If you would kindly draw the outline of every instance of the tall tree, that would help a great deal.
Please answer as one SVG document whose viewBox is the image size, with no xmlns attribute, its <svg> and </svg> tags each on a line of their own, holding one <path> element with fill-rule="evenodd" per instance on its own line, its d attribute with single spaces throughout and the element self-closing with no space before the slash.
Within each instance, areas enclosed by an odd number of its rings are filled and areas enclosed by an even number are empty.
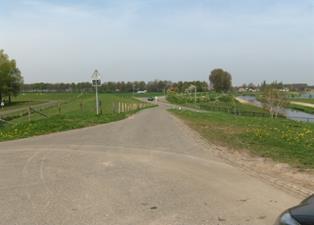
<svg viewBox="0 0 314 225">
<path fill-rule="evenodd" d="M 4 53 L 4 50 L 0 50 L 0 101 L 2 101 L 3 97 L 8 97 L 9 99 L 9 103 L 11 100 L 11 96 L 13 96 L 17 95 L 20 91 L 21 87 L 23 83 L 23 78 L 22 78 L 20 70 L 17 68 L 15 60 L 11 60 L 8 55 Z"/>
<path fill-rule="evenodd" d="M 232 78 L 230 74 L 222 69 L 214 69 L 211 73 L 209 77 L 209 80 L 212 85 L 214 90 L 218 92 L 226 92 L 230 90 L 232 86 Z"/>
</svg>

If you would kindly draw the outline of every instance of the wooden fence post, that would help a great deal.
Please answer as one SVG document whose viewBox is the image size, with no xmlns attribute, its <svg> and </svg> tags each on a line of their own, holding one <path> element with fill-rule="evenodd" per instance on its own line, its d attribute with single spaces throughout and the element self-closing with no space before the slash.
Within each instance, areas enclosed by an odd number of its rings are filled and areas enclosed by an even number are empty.
<svg viewBox="0 0 314 225">
<path fill-rule="evenodd" d="M 80 111 L 83 112 L 83 104 L 81 100 L 80 105 Z"/>
<path fill-rule="evenodd" d="M 58 112 L 60 115 L 61 111 L 61 105 L 62 104 L 58 103 Z"/>
</svg>

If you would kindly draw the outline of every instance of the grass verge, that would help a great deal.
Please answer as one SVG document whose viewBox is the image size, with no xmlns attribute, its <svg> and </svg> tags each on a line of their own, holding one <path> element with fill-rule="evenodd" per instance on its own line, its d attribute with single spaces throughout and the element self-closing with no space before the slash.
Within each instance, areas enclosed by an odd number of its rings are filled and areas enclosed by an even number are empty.
<svg viewBox="0 0 314 225">
<path fill-rule="evenodd" d="M 69 113 L 67 114 L 59 115 L 55 115 L 50 117 L 36 120 L 28 122 L 25 121 L 23 122 L 5 126 L 0 129 L 0 141 L 5 141 L 23 138 L 29 137 L 56 132 L 63 131 L 91 126 L 98 124 L 106 123 L 119 120 L 126 118 L 129 114 L 125 113 L 117 114 L 119 113 L 101 115 L 97 116 L 94 114 Z"/>
<path fill-rule="evenodd" d="M 314 124 L 298 122 L 285 119 L 274 119 L 258 117 L 240 117 L 231 115 L 226 113 L 216 112 L 201 113 L 188 111 L 169 110 L 174 114 L 185 121 L 187 125 L 196 130 L 197 132 L 211 143 L 222 146 L 238 150 L 246 149 L 253 153 L 263 157 L 267 157 L 279 162 L 289 163 L 291 165 L 302 168 L 314 168 Z"/>
<path fill-rule="evenodd" d="M 40 112 L 48 116 L 48 119 L 39 114 L 33 113 L 31 116 L 31 121 L 28 121 L 28 116 L 23 116 L 11 120 L 10 123 L 0 123 L 0 141 L 5 141 L 45 134 L 62 131 L 85 127 L 106 123 L 123 119 L 140 110 L 134 106 L 140 103 L 138 100 L 131 97 L 125 97 L 108 94 L 100 94 L 99 97 L 102 103 L 100 107 L 103 114 L 97 116 L 95 113 L 95 96 L 90 94 L 81 95 L 65 94 L 47 94 L 41 95 L 31 94 L 27 97 L 37 101 L 45 100 L 49 101 L 56 100 L 63 104 L 60 105 L 61 111 L 59 111 L 59 107 L 54 107 L 43 110 Z M 129 110 L 121 113 L 116 112 L 119 101 L 121 104 L 127 105 Z M 134 108 L 130 109 L 132 105 Z M 147 105 L 146 107 L 151 107 Z"/>
</svg>

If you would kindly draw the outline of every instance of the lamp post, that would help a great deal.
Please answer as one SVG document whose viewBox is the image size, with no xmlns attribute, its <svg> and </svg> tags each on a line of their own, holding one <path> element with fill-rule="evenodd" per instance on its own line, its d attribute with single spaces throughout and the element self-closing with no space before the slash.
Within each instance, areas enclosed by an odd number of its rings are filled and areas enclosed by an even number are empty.
<svg viewBox="0 0 314 225">
<path fill-rule="evenodd" d="M 95 86 L 96 94 L 96 114 L 99 115 L 99 107 L 98 92 L 98 86 L 100 86 L 101 82 L 101 78 L 99 73 L 98 70 L 95 70 L 94 73 L 93 72 L 91 79 L 92 77 L 92 85 Z"/>
</svg>

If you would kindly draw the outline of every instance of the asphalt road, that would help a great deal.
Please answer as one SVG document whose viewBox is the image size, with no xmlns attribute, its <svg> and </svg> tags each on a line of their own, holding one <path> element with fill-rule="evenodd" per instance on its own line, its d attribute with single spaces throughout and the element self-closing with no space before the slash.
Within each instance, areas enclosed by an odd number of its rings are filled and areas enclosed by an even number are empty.
<svg viewBox="0 0 314 225">
<path fill-rule="evenodd" d="M 10 142 L 0 143 L 0 224 L 7 225 L 73 225 L 92 225 L 96 224 L 115 225 L 257 225 L 271 225 L 279 213 L 286 208 L 298 203 L 301 199 L 276 188 L 254 177 L 248 175 L 240 169 L 227 164 L 213 154 L 210 148 L 205 146 L 190 135 L 189 129 L 166 111 L 163 106 L 143 111 L 125 120 L 104 125 Z"/>
</svg>

